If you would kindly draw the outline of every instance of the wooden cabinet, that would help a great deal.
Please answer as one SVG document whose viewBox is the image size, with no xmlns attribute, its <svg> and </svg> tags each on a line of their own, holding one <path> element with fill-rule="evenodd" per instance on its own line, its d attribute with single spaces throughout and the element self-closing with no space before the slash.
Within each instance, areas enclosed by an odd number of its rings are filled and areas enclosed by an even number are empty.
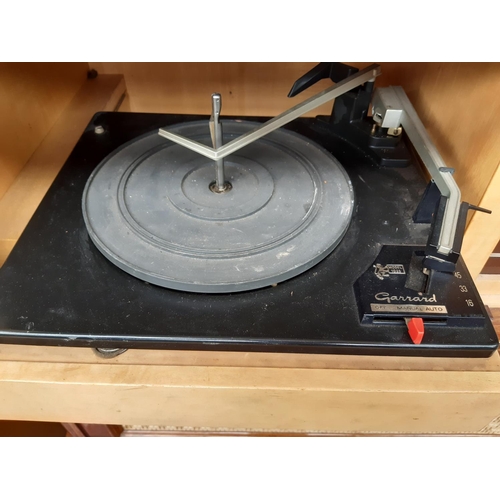
<svg viewBox="0 0 500 500">
<path fill-rule="evenodd" d="M 46 348 L 0 345 L 0 418 L 11 419 L 160 426 L 164 429 L 278 433 L 395 433 L 461 433 L 494 432 L 500 412 L 500 357 L 496 354 L 488 360 L 418 359 L 368 357 L 150 351 L 130 351 L 110 361 L 97 358 L 90 349 Z M 312 67 L 314 63 L 185 63 L 79 63 L 71 64 L 0 64 L 0 263 L 4 261 L 94 112 L 106 110 L 209 114 L 211 92 L 223 94 L 223 115 L 274 115 L 328 85 L 325 81 L 290 101 L 286 96 L 293 81 Z M 500 279 L 480 274 L 500 238 L 500 64 L 382 63 L 382 75 L 377 81 L 381 86 L 402 84 L 448 165 L 456 169 L 456 179 L 464 200 L 493 210 L 493 214 L 474 213 L 470 219 L 463 247 L 464 257 L 487 304 L 500 307 Z M 89 68 L 98 70 L 98 78 L 86 79 Z M 328 104 L 313 114 L 330 112 Z"/>
</svg>

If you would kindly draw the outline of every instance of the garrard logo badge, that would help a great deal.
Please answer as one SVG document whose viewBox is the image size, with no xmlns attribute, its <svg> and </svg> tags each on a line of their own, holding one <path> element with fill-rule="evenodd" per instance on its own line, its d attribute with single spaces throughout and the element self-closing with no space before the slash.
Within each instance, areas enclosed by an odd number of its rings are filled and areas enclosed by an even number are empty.
<svg viewBox="0 0 500 500">
<path fill-rule="evenodd" d="M 406 274 L 405 271 L 404 266 L 400 264 L 388 264 L 384 266 L 378 263 L 373 266 L 375 275 L 378 279 L 383 280 L 391 275 L 398 274 Z"/>
<path fill-rule="evenodd" d="M 380 292 L 374 295 L 374 299 L 380 302 L 370 304 L 372 312 L 395 313 L 414 313 L 437 314 L 446 314 L 447 310 L 446 306 L 438 304 L 435 294 L 429 297 L 417 296 L 405 296 L 391 295 L 387 292 Z"/>
<path fill-rule="evenodd" d="M 415 296 L 401 296 L 391 295 L 387 292 L 380 292 L 375 295 L 375 299 L 379 301 L 383 301 L 388 303 L 395 302 L 416 302 L 435 303 L 438 302 L 434 293 L 431 297 Z"/>
</svg>

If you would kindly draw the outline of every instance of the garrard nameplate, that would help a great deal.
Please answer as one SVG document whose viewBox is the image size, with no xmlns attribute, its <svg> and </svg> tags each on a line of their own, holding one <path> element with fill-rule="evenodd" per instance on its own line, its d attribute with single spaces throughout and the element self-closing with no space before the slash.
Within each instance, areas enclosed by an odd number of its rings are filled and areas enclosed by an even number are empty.
<svg viewBox="0 0 500 500">
<path fill-rule="evenodd" d="M 384 304 L 370 303 L 371 311 L 376 312 L 409 313 L 441 314 L 447 314 L 447 309 L 444 305 L 430 304 Z"/>
</svg>

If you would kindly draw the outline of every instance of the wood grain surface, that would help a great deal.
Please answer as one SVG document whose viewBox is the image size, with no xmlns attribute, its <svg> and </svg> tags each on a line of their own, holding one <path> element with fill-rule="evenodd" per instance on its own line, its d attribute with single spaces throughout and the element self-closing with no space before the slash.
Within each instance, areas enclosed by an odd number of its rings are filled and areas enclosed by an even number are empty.
<svg viewBox="0 0 500 500">
<path fill-rule="evenodd" d="M 83 63 L 0 63 L 0 200 L 16 177 L 85 81 L 89 64 Z"/>
<path fill-rule="evenodd" d="M 499 236 L 498 232 L 500 227 L 500 162 L 491 180 L 480 201 L 480 206 L 491 209 L 493 214 L 487 214 L 479 212 L 474 212 L 463 243 L 462 254 L 471 274 L 475 279 L 480 274 L 485 264 L 493 251 L 498 244 Z M 497 285 L 495 290 L 490 289 L 489 293 L 493 293 L 497 295 L 500 302 L 500 285 Z M 490 304 L 490 306 L 499 308 L 500 304 Z M 500 132 L 497 140 L 500 144 Z"/>
<path fill-rule="evenodd" d="M 125 91 L 123 77 L 115 75 L 104 75 L 94 80 L 86 80 L 84 85 L 80 89 L 59 117 L 34 153 L 4 195 L 0 200 L 0 266 L 4 261 L 19 237 L 57 174 L 61 168 L 92 117 L 98 111 L 111 111 L 116 107 Z"/>
<path fill-rule="evenodd" d="M 334 370 L 321 369 L 138 365 L 134 366 L 66 363 L 22 363 L 5 361 L 0 364 L 0 418 L 12 420 L 34 420 L 118 424 L 163 425 L 172 427 L 221 428 L 310 432 L 349 432 L 466 433 L 477 432 L 500 414 L 500 372 L 423 371 L 419 372 L 384 370 Z"/>
</svg>

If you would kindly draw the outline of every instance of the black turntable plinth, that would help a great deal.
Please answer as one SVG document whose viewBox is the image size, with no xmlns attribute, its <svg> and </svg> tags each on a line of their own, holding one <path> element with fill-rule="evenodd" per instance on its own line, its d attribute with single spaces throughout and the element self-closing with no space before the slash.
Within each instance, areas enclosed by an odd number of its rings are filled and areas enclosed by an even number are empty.
<svg viewBox="0 0 500 500">
<path fill-rule="evenodd" d="M 299 118 L 285 128 L 317 144 L 338 160 L 351 180 L 354 199 L 352 218 L 338 245 L 322 260 L 294 277 L 255 290 L 217 293 L 195 293 L 158 286 L 124 271 L 103 255 L 89 235 L 82 211 L 82 198 L 88 178 L 104 159 L 126 143 L 160 128 L 207 118 L 198 116 L 124 113 L 101 113 L 94 117 L 43 200 L 0 272 L 0 343 L 88 347 L 217 350 L 434 356 L 487 357 L 499 346 L 496 335 L 469 273 L 460 256 L 453 274 L 434 271 L 422 272 L 422 263 L 431 228 L 430 223 L 415 223 L 413 218 L 427 185 L 414 158 L 406 168 L 379 166 L 374 158 L 335 133 L 327 119 Z"/>
</svg>

